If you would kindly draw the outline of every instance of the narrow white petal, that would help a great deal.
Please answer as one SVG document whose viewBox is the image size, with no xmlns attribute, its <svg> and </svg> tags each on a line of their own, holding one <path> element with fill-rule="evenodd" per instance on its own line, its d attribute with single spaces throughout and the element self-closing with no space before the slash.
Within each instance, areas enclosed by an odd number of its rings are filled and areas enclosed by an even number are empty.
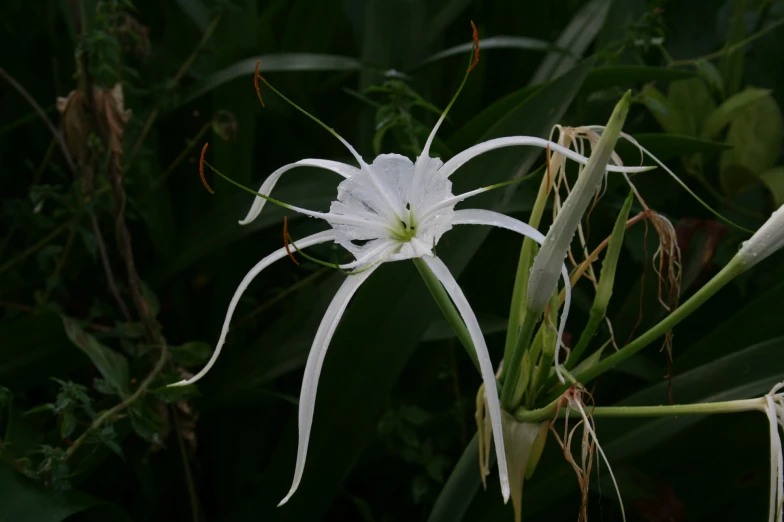
<svg viewBox="0 0 784 522">
<path fill-rule="evenodd" d="M 770 480 L 769 519 L 770 522 L 779 522 L 781 519 L 781 509 L 784 492 L 782 491 L 784 480 L 781 473 L 784 473 L 784 462 L 782 462 L 782 447 L 781 440 L 779 435 L 776 411 L 773 399 L 769 394 L 765 397 L 767 404 L 765 410 L 769 420 L 770 440 L 771 455 Z"/>
<path fill-rule="evenodd" d="M 300 396 L 298 416 L 298 445 L 294 476 L 290 491 L 278 505 L 283 505 L 288 501 L 298 488 L 303 474 L 315 406 L 316 395 L 319 377 L 329 344 L 341 318 L 351 298 L 364 281 L 375 271 L 376 267 L 372 267 L 361 273 L 347 277 L 331 302 L 320 324 L 307 359 Z"/>
<path fill-rule="evenodd" d="M 440 171 L 448 177 L 464 164 L 475 157 L 491 150 L 511 146 L 535 146 L 544 149 L 549 146 L 550 150 L 561 154 L 583 165 L 587 164 L 588 158 L 556 143 L 541 138 L 525 136 L 515 136 L 493 139 L 473 146 L 456 155 L 442 166 Z M 613 172 L 636 173 L 651 170 L 651 167 L 631 167 L 608 165 L 606 171 Z"/>
<path fill-rule="evenodd" d="M 262 184 L 258 192 L 268 197 L 282 175 L 288 171 L 297 167 L 317 167 L 332 171 L 340 175 L 346 179 L 360 171 L 358 168 L 342 163 L 328 160 L 314 159 L 304 159 L 294 163 L 286 165 L 278 169 L 269 176 Z M 262 198 L 256 196 L 247 215 L 239 224 L 244 225 L 249 223 L 255 219 L 260 213 L 267 201 Z"/>
<path fill-rule="evenodd" d="M 244 292 L 255 277 L 263 270 L 274 262 L 287 256 L 288 254 L 285 248 L 281 248 L 264 258 L 253 267 L 246 275 L 241 282 L 230 302 L 219 339 L 215 350 L 207 364 L 201 371 L 189 379 L 172 384 L 169 386 L 182 386 L 194 383 L 202 378 L 211 368 L 215 363 L 221 351 L 230 327 L 231 319 L 239 300 Z M 296 246 L 301 249 L 318 244 L 334 240 L 334 231 L 324 231 L 304 238 L 295 242 Z"/>
<path fill-rule="evenodd" d="M 502 493 L 505 502 L 509 500 L 510 492 L 506 455 L 504 447 L 502 422 L 500 405 L 494 371 L 484 339 L 476 317 L 458 284 L 444 263 L 438 257 L 422 257 L 442 284 L 454 303 L 467 327 L 476 351 L 484 384 L 494 439 Z"/>
<path fill-rule="evenodd" d="M 543 234 L 526 223 L 497 212 L 479 209 L 467 209 L 455 211 L 452 225 L 469 224 L 493 226 L 513 231 L 530 238 L 541 245 L 545 238 Z M 562 264 L 561 273 L 564 281 L 565 295 L 564 305 L 560 320 L 555 357 L 555 370 L 562 383 L 564 380 L 560 370 L 559 360 L 560 348 L 563 344 L 563 335 L 571 303 L 571 286 L 567 267 Z"/>
</svg>

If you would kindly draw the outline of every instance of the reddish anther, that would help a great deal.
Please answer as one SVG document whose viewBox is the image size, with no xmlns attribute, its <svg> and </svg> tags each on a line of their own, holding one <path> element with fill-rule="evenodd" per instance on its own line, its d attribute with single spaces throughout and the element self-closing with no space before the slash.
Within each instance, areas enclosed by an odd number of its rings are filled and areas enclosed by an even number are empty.
<svg viewBox="0 0 784 522">
<path fill-rule="evenodd" d="M 254 79 L 254 84 L 257 95 L 260 102 L 263 108 L 265 106 L 260 92 L 259 82 L 260 78 L 263 82 L 264 81 L 263 77 L 259 74 L 259 70 L 260 60 L 257 60 L 255 68 Z"/>
<path fill-rule="evenodd" d="M 203 184 L 210 194 L 214 194 L 214 192 L 211 188 L 206 180 L 204 173 L 205 154 L 208 147 L 208 143 L 205 143 L 201 151 L 199 165 L 199 172 L 201 180 Z"/>
<path fill-rule="evenodd" d="M 290 239 L 287 226 L 287 217 L 284 216 L 283 233 L 284 244 L 287 254 L 294 264 L 299 265 L 299 262 L 297 261 L 289 247 Z"/>
<path fill-rule="evenodd" d="M 473 33 L 474 51 L 474 56 L 473 61 L 468 70 L 469 73 L 474 69 L 477 64 L 479 60 L 480 49 L 479 44 L 479 37 L 477 27 L 472 20 L 471 23 Z"/>
</svg>

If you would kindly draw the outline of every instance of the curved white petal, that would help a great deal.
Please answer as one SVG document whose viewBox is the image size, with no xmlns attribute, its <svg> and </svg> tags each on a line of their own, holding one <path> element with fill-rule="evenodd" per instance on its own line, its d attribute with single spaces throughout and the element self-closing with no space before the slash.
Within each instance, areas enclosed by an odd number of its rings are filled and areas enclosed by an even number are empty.
<svg viewBox="0 0 784 522">
<path fill-rule="evenodd" d="M 510 492 L 506 455 L 504 447 L 502 422 L 500 405 L 494 371 L 484 339 L 476 317 L 458 284 L 444 263 L 438 257 L 423 257 L 423 259 L 443 285 L 459 312 L 471 336 L 476 352 L 484 384 L 494 439 L 502 493 L 505 502 L 509 500 Z"/>
<path fill-rule="evenodd" d="M 351 298 L 363 282 L 374 272 L 376 267 L 371 268 L 359 274 L 347 277 L 331 302 L 320 324 L 309 353 L 303 377 L 303 382 L 300 395 L 298 417 L 298 445 L 295 469 L 292 485 L 288 493 L 278 506 L 285 504 L 297 490 L 303 474 L 315 406 L 317 387 L 320 374 L 330 341 Z"/>
<path fill-rule="evenodd" d="M 453 225 L 466 224 L 471 224 L 493 226 L 513 231 L 530 238 L 541 245 L 545 238 L 543 234 L 526 223 L 497 212 L 479 209 L 457 210 L 454 214 Z M 565 298 L 563 310 L 559 323 L 558 338 L 555 355 L 555 370 L 562 383 L 564 380 L 560 370 L 559 360 L 560 348 L 563 344 L 563 335 L 571 303 L 571 286 L 567 267 L 562 264 L 561 271 L 564 282 L 565 292 Z"/>
<path fill-rule="evenodd" d="M 551 151 L 560 153 L 568 158 L 584 165 L 588 163 L 588 158 L 558 144 L 541 138 L 524 136 L 516 136 L 493 139 L 473 146 L 461 152 L 448 161 L 439 170 L 448 177 L 464 164 L 475 157 L 491 150 L 505 147 L 526 145 L 539 147 L 543 149 L 549 147 Z M 652 167 L 631 167 L 608 165 L 606 171 L 613 172 L 636 173 L 651 170 Z"/>
<path fill-rule="evenodd" d="M 334 161 L 317 159 L 304 159 L 293 163 L 289 164 L 282 167 L 273 172 L 262 184 L 258 192 L 268 197 L 282 175 L 288 171 L 297 167 L 316 167 L 332 171 L 340 175 L 346 179 L 359 172 L 360 170 L 350 165 Z M 244 219 L 239 221 L 239 224 L 244 225 L 250 223 L 259 215 L 265 204 L 266 200 L 257 196 L 254 200 L 248 213 Z"/>
<path fill-rule="evenodd" d="M 199 380 L 209 371 L 216 361 L 219 356 L 229 330 L 231 319 L 239 300 L 244 292 L 255 277 L 263 270 L 274 262 L 283 258 L 288 255 L 286 248 L 281 248 L 264 258 L 251 269 L 242 280 L 230 302 L 217 346 L 209 361 L 203 369 L 191 378 L 169 385 L 170 386 L 182 386 L 192 384 Z M 330 230 L 311 235 L 295 242 L 296 246 L 301 249 L 318 244 L 334 240 L 334 232 Z"/>
<path fill-rule="evenodd" d="M 770 493 L 769 522 L 779 522 L 782 518 L 782 503 L 784 500 L 784 460 L 782 456 L 782 445 L 778 430 L 776 408 L 773 399 L 770 395 L 766 395 L 765 398 L 767 404 L 765 409 L 769 422 L 771 455 L 770 482 Z"/>
</svg>

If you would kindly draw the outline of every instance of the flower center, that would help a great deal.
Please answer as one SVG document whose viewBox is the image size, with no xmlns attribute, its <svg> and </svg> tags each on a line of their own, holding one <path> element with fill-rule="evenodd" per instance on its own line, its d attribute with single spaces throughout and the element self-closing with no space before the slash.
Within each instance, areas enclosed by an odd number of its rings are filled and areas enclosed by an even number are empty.
<svg viewBox="0 0 784 522">
<path fill-rule="evenodd" d="M 402 220 L 399 221 L 399 225 L 396 227 L 389 230 L 393 238 L 398 241 L 403 243 L 411 241 L 416 235 L 417 226 L 414 214 L 409 203 L 407 207 L 409 215 L 408 218 L 408 223 Z"/>
</svg>

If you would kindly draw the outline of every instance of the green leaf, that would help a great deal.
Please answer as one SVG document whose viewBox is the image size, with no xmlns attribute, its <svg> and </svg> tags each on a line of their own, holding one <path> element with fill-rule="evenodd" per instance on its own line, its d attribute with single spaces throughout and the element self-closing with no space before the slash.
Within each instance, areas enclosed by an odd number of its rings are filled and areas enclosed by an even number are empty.
<svg viewBox="0 0 784 522">
<path fill-rule="evenodd" d="M 757 182 L 756 177 L 773 167 L 780 153 L 784 131 L 784 123 L 781 112 L 775 100 L 768 95 L 746 104 L 743 111 L 737 111 L 731 121 L 731 125 L 726 140 L 734 148 L 723 153 L 720 162 L 722 188 L 729 194 L 734 194 Z"/>
<path fill-rule="evenodd" d="M 45 489 L 32 483 L 10 468 L 4 462 L 0 462 L 0 522 L 62 522 L 72 515 L 78 513 L 107 504 L 87 494 L 75 491 L 63 493 Z M 130 521 L 130 518 L 114 505 L 111 521 L 122 522 Z"/>
<path fill-rule="evenodd" d="M 474 117 L 457 131 L 452 136 L 447 142 L 448 147 L 454 151 L 461 151 L 473 145 L 479 137 L 483 135 L 510 111 L 540 90 L 544 85 L 537 85 L 522 88 L 503 97 L 492 104 Z"/>
<path fill-rule="evenodd" d="M 259 73 L 280 72 L 311 71 L 346 71 L 359 70 L 362 66 L 361 62 L 354 58 L 336 55 L 305 53 L 280 53 L 247 58 L 239 61 L 212 74 L 200 82 L 193 92 L 183 100 L 182 105 L 209 92 L 226 83 L 236 79 L 245 77 L 249 83 L 253 77 L 257 60 L 260 60 Z"/>
<path fill-rule="evenodd" d="M 537 84 L 556 78 L 573 67 L 582 56 L 601 30 L 611 2 L 607 0 L 592 0 L 583 4 L 564 29 L 555 43 L 558 49 L 565 50 L 569 53 L 564 55 L 563 51 L 555 52 L 549 52 L 542 61 L 530 80 L 529 85 Z"/>
<path fill-rule="evenodd" d="M 180 7 L 191 19 L 202 32 L 206 31 L 209 21 L 209 12 L 206 6 L 199 0 L 175 0 Z"/>
<path fill-rule="evenodd" d="M 12 389 L 20 391 L 26 387 L 48 380 L 51 376 L 72 370 L 79 365 L 86 365 L 88 361 L 73 356 L 72 345 L 63 328 L 63 323 L 58 314 L 48 312 L 24 317 L 15 321 L 0 324 L 0 382 Z"/>
<path fill-rule="evenodd" d="M 771 90 L 748 87 L 746 89 L 724 101 L 720 106 L 710 114 L 705 123 L 702 131 L 703 135 L 710 137 L 716 136 L 743 108 L 756 101 L 771 94 Z"/>
<path fill-rule="evenodd" d="M 440 493 L 428 518 L 428 522 L 459 522 L 463 517 L 480 486 L 480 476 L 477 461 L 477 456 L 479 451 L 478 438 L 476 433 L 467 446 Z M 493 462 L 495 457 L 492 455 Z"/>
<path fill-rule="evenodd" d="M 544 51 L 551 51 L 568 55 L 569 51 L 564 49 L 560 49 L 546 41 L 534 38 L 507 36 L 498 36 L 494 37 L 480 39 L 480 50 L 501 49 L 529 50 Z M 449 48 L 434 54 L 422 61 L 416 64 L 411 70 L 415 70 L 424 66 L 451 56 L 460 55 L 468 56 L 473 47 L 473 42 L 467 42 Z"/>
<path fill-rule="evenodd" d="M 202 365 L 210 358 L 215 348 L 209 343 L 198 341 L 192 341 L 178 346 L 173 346 L 169 347 L 169 352 L 176 363 L 186 367 L 190 367 Z"/>
<path fill-rule="evenodd" d="M 440 317 L 432 322 L 430 326 L 424 335 L 423 341 L 435 341 L 452 339 L 456 338 L 454 328 L 442 317 Z M 506 319 L 500 317 L 484 316 L 478 316 L 478 321 L 482 331 L 485 336 L 506 331 L 507 323 Z"/>
<path fill-rule="evenodd" d="M 377 417 L 386 403 L 389 391 L 438 311 L 434 303 L 430 302 L 427 289 L 410 263 L 390 263 L 381 267 L 357 293 L 342 320 L 325 361 L 319 384 L 318 399 L 320 406 L 316 409 L 305 474 L 297 494 L 282 508 L 273 507 L 286 491 L 294 462 L 296 442 L 296 423 L 294 418 L 284 431 L 267 470 L 259 481 L 258 490 L 235 508 L 226 520 L 245 520 L 252 514 L 270 521 L 284 519 L 306 522 L 321 519 L 375 427 Z M 483 136 L 483 140 L 515 134 L 546 136 L 552 125 L 560 119 L 578 90 L 592 63 L 589 59 L 511 111 Z M 492 158 L 475 159 L 453 176 L 456 191 L 509 179 L 518 172 L 527 170 L 541 151 L 510 148 L 494 151 Z M 439 255 L 455 274 L 459 275 L 489 232 L 485 227 L 461 227 L 439 246 Z M 489 193 L 483 204 L 495 209 L 502 204 L 498 194 Z"/>
<path fill-rule="evenodd" d="M 128 362 L 124 355 L 116 352 L 98 342 L 94 337 L 83 330 L 75 320 L 62 316 L 63 324 L 67 335 L 74 345 L 84 352 L 90 359 L 106 381 L 122 394 L 128 392 L 129 375 Z"/>
<path fill-rule="evenodd" d="M 760 181 L 767 187 L 770 192 L 777 207 L 784 205 L 784 167 L 775 167 L 763 173 L 759 177 Z"/>
<path fill-rule="evenodd" d="M 668 100 L 670 105 L 680 116 L 682 128 L 679 133 L 697 137 L 701 135 L 705 120 L 715 111 L 715 104 L 711 94 L 706 84 L 702 78 L 696 77 L 690 79 L 677 81 L 670 84 L 668 92 Z"/>
<path fill-rule="evenodd" d="M 635 139 L 653 155 L 662 161 L 695 154 L 715 154 L 730 149 L 731 145 L 690 136 L 678 134 L 654 133 L 641 133 L 633 135 Z M 636 146 L 625 140 L 619 140 L 616 149 L 623 157 L 635 162 L 639 161 L 640 153 Z M 650 161 L 647 157 L 644 161 Z"/>
<path fill-rule="evenodd" d="M 677 110 L 668 98 L 656 88 L 651 85 L 646 85 L 641 92 L 641 101 L 652 114 L 657 121 L 666 132 L 673 134 L 685 134 L 685 128 L 680 115 Z"/>
<path fill-rule="evenodd" d="M 303 218 L 300 214 L 294 214 L 275 205 L 267 205 L 258 218 L 248 225 L 238 226 L 236 222 L 244 217 L 252 202 L 253 197 L 241 191 L 235 191 L 230 187 L 222 186 L 228 193 L 195 220 L 179 235 L 174 250 L 178 255 L 169 262 L 161 264 L 150 276 L 150 283 L 155 287 L 159 286 L 206 257 L 227 247 L 238 240 L 271 226 L 282 227 L 283 216 L 288 214 L 291 220 Z M 274 198 L 309 209 L 319 209 L 328 208 L 329 202 L 335 197 L 337 184 L 340 178 L 333 173 L 318 169 L 304 167 L 291 173 L 290 177 L 282 179 L 273 193 Z M 304 183 L 295 179 L 302 175 L 308 182 Z M 275 249 L 282 245 L 282 241 L 274 245 Z M 262 182 L 254 182 L 254 186 L 259 186 Z M 308 176 L 308 171 L 316 173 Z M 198 183 L 198 178 L 194 177 L 194 182 Z M 216 190 L 221 190 L 220 184 Z"/>
<path fill-rule="evenodd" d="M 724 99 L 725 95 L 724 81 L 718 68 L 711 62 L 707 60 L 701 60 L 696 64 L 697 72 L 712 90 L 719 96 L 719 99 Z"/>
<path fill-rule="evenodd" d="M 784 368 L 784 358 L 779 356 L 784 348 L 784 338 L 778 338 L 748 347 L 735 353 L 676 376 L 672 382 L 676 402 L 680 404 L 744 399 L 763 395 L 776 383 L 780 381 Z M 679 416 L 655 419 L 618 419 L 602 418 L 596 419 L 596 433 L 611 464 L 617 468 L 623 461 L 648 451 L 699 422 L 705 416 Z M 526 509 L 531 514 L 547 509 L 567 495 L 576 494 L 574 486 L 563 486 L 575 482 L 573 471 L 564 466 L 546 466 L 540 464 L 539 468 L 548 472 L 538 472 L 534 479 L 527 484 L 526 499 Z M 616 404 L 624 406 L 666 404 L 668 382 L 662 381 Z M 694 441 L 695 452 L 700 449 L 700 441 Z M 552 457 L 563 459 L 561 452 Z"/>
<path fill-rule="evenodd" d="M 590 92 L 615 87 L 630 87 L 640 83 L 658 81 L 673 81 L 691 78 L 696 74 L 692 71 L 660 67 L 629 65 L 614 65 L 593 68 L 588 74 L 581 90 L 585 92 Z"/>
</svg>

